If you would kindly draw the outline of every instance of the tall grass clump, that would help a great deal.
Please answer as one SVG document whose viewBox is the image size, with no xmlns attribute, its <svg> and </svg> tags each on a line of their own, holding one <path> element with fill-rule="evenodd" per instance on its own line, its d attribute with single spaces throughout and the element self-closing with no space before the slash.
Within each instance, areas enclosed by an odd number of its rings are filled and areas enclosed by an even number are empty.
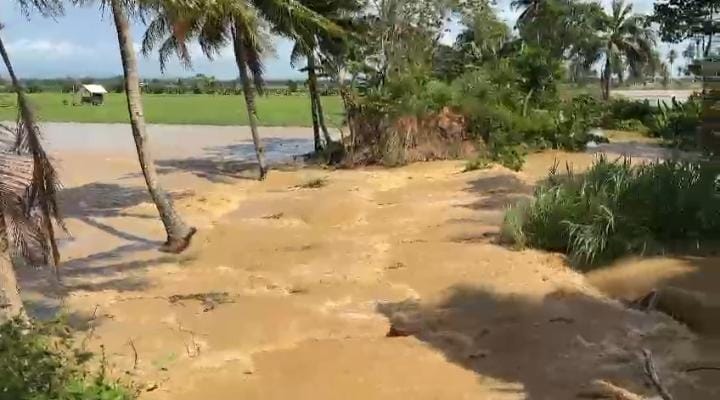
<svg viewBox="0 0 720 400">
<path fill-rule="evenodd" d="M 601 155 L 584 174 L 576 174 L 568 167 L 561 174 L 556 166 L 551 170 L 547 180 L 538 187 L 530 203 L 517 205 L 508 210 L 501 233 L 504 241 L 520 246 L 526 246 L 568 253 L 578 266 L 591 266 L 630 253 L 640 254 L 661 249 L 666 246 L 689 241 L 696 243 L 720 237 L 720 199 L 716 192 L 716 170 L 703 163 L 670 160 L 635 165 L 627 158 L 611 161 Z"/>
</svg>

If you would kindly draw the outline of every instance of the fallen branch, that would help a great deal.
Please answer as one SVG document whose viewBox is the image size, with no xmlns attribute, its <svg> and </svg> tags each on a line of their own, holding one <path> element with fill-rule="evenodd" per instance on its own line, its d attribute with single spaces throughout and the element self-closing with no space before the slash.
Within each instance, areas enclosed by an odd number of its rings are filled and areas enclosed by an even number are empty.
<svg viewBox="0 0 720 400">
<path fill-rule="evenodd" d="M 652 353 L 647 349 L 642 349 L 642 354 L 644 358 L 644 371 L 646 375 L 649 379 L 657 391 L 660 396 L 663 400 L 673 400 L 672 396 L 669 392 L 662 384 L 660 380 L 655 366 L 652 359 Z"/>
</svg>

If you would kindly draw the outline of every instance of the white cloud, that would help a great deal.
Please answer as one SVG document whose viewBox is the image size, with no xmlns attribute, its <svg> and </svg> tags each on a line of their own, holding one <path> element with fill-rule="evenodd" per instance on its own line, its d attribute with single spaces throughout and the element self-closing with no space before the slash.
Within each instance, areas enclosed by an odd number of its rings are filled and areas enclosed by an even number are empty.
<svg viewBox="0 0 720 400">
<path fill-rule="evenodd" d="M 19 39 L 9 42 L 6 47 L 11 54 L 16 57 L 31 57 L 41 59 L 63 59 L 82 56 L 86 56 L 92 54 L 92 49 L 72 42 L 63 40 L 55 41 L 48 39 Z"/>
</svg>

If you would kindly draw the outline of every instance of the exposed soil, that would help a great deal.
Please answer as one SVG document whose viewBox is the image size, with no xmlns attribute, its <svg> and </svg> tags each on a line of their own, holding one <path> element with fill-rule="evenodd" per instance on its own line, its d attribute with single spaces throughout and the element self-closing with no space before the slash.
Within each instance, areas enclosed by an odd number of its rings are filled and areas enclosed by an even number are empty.
<svg viewBox="0 0 720 400">
<path fill-rule="evenodd" d="M 303 169 L 272 170 L 266 182 L 251 181 L 252 165 L 232 157 L 232 142 L 224 159 L 206 150 L 187 148 L 180 139 L 176 149 L 158 149 L 162 182 L 173 191 L 178 209 L 199 231 L 188 251 L 178 256 L 156 252 L 164 231 L 144 190 L 131 152 L 56 146 L 65 184 L 63 203 L 72 237 L 62 242 L 64 282 L 64 309 L 80 329 L 79 342 L 98 352 L 102 344 L 113 373 L 143 385 L 142 399 L 192 400 L 279 399 L 573 399 L 591 390 L 591 381 L 602 378 L 639 394 L 654 394 L 644 375 L 639 355 L 642 348 L 651 349 L 661 378 L 678 399 L 710 399 L 719 397 L 718 371 L 683 372 L 698 365 L 720 365 L 720 348 L 713 337 L 694 333 L 664 314 L 632 311 L 607 295 L 630 298 L 666 283 L 716 293 L 720 284 L 713 259 L 697 258 L 627 261 L 592 274 L 588 278 L 568 268 L 562 256 L 532 250 L 514 251 L 494 243 L 505 206 L 531 193 L 533 183 L 544 175 L 556 157 L 582 168 L 593 160 L 590 154 L 545 153 L 531 156 L 522 174 L 499 168 L 462 174 L 463 162 L 431 162 L 394 169 L 337 170 Z M 59 300 L 47 295 L 49 286 L 40 271 L 25 271 L 23 285 L 28 303 L 36 313 L 47 315 L 58 310 Z M 304 183 L 322 178 L 325 184 L 309 189 Z"/>
</svg>

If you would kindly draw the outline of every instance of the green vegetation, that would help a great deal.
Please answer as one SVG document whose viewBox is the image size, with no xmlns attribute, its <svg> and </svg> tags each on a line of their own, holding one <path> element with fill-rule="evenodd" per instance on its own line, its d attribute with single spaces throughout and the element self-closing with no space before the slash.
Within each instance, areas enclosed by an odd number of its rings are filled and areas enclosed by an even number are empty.
<svg viewBox="0 0 720 400">
<path fill-rule="evenodd" d="M 501 233 L 503 241 L 521 247 L 526 246 L 568 253 L 578 266 L 591 266 L 631 253 L 650 253 L 680 243 L 691 241 L 697 245 L 720 237 L 720 198 L 717 193 L 716 176 L 707 165 L 695 162 L 666 161 L 634 165 L 627 159 L 611 161 L 601 156 L 586 173 L 576 174 L 568 168 L 565 173 L 558 173 L 557 168 L 553 169 L 545 182 L 538 187 L 532 200 L 520 203 L 507 211 Z"/>
<path fill-rule="evenodd" d="M 130 400 L 136 398 L 136 393 L 125 384 L 108 379 L 103 359 L 97 371 L 90 373 L 86 364 L 90 355 L 78 351 L 73 345 L 70 333 L 62 323 L 29 323 L 19 319 L 15 319 L 0 325 L 0 400 Z"/>
<path fill-rule="evenodd" d="M 697 140 L 697 129 L 700 123 L 701 115 L 701 104 L 697 96 L 693 96 L 683 103 L 674 101 L 669 105 L 664 103 L 660 103 L 650 119 L 648 124 L 651 134 L 656 137 L 664 139 L 670 146 L 692 150 L 700 150 L 700 144 Z"/>
<path fill-rule="evenodd" d="M 328 181 L 326 177 L 319 177 L 317 178 L 311 178 L 304 182 L 298 186 L 299 188 L 308 189 L 318 189 L 324 187 L 328 184 Z"/>
<path fill-rule="evenodd" d="M 145 107 L 146 119 L 151 123 L 174 124 L 241 125 L 247 125 L 248 121 L 242 96 L 230 95 L 166 95 L 144 94 L 143 99 Z M 127 106 L 124 94 L 109 93 L 103 106 L 72 106 L 72 94 L 50 93 L 36 93 L 28 95 L 37 109 L 38 116 L 41 121 L 54 122 L 90 122 L 105 123 L 128 122 Z M 312 121 L 309 112 L 310 100 L 303 96 L 290 96 L 271 95 L 257 98 L 258 120 L 261 125 L 270 126 L 312 126 Z M 321 97 L 330 125 L 337 126 L 342 122 L 342 105 L 338 97 Z M 4 107 L 0 107 L 0 120 L 15 120 L 17 113 L 14 105 L 14 99 L 1 99 Z"/>
<path fill-rule="evenodd" d="M 487 169 L 491 166 L 491 161 L 484 157 L 480 156 L 467 161 L 463 170 L 463 172 L 468 172 Z"/>
</svg>

